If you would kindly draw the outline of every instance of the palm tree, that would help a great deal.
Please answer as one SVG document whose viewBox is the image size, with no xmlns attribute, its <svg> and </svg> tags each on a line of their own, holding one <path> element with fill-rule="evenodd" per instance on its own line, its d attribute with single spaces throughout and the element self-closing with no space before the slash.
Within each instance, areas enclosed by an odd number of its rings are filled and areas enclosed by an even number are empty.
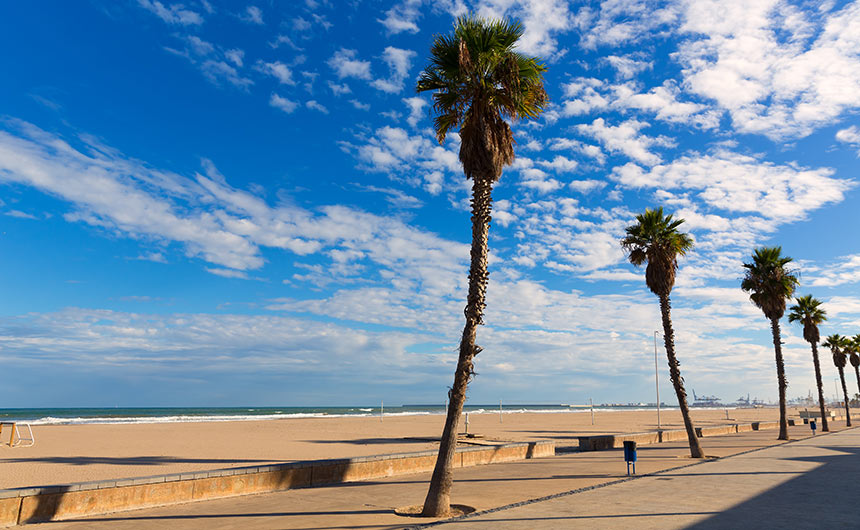
<svg viewBox="0 0 860 530">
<path fill-rule="evenodd" d="M 838 334 L 834 334 L 827 337 L 823 345 L 827 347 L 831 350 L 834 364 L 837 368 L 839 373 L 843 392 L 846 416 L 846 426 L 851 426 L 851 422 L 847 389 L 844 374 L 844 369 L 847 363 L 846 354 L 845 350 L 850 348 L 851 341 Z"/>
<path fill-rule="evenodd" d="M 488 20 L 472 16 L 457 18 L 452 34 L 435 36 L 431 50 L 430 63 L 420 75 L 416 88 L 418 92 L 433 91 L 434 126 L 438 142 L 443 143 L 448 132 L 458 126 L 461 142 L 459 156 L 466 178 L 473 180 L 471 261 L 465 319 L 453 385 L 449 392 L 449 404 L 437 460 L 422 514 L 426 516 L 441 516 L 449 513 L 453 460 L 458 422 L 464 404 L 468 382 L 474 374 L 473 359 L 482 349 L 475 344 L 477 326 L 483 323 L 487 282 L 488 231 L 491 219 L 491 192 L 503 169 L 514 161 L 512 130 L 506 120 L 539 117 L 548 100 L 542 84 L 546 68 L 539 59 L 519 54 L 514 49 L 525 28 L 517 21 Z"/>
<path fill-rule="evenodd" d="M 858 388 L 858 392 L 860 392 L 860 355 L 857 354 L 860 353 L 860 333 L 851 339 L 852 347 L 850 354 L 850 364 L 854 367 L 857 380 Z"/>
<path fill-rule="evenodd" d="M 798 283 L 797 275 L 785 267 L 793 260 L 789 257 L 783 256 L 781 247 L 776 247 L 761 247 L 754 250 L 751 263 L 743 263 L 746 272 L 741 284 L 742 290 L 750 294 L 750 298 L 754 305 L 761 309 L 766 317 L 770 320 L 775 352 L 779 392 L 780 424 L 778 440 L 787 440 L 786 397 L 787 379 L 786 381 L 781 345 L 779 319 L 785 314 L 786 300 L 791 298 Z"/>
<path fill-rule="evenodd" d="M 637 223 L 626 228 L 626 237 L 620 242 L 633 265 L 638 266 L 647 263 L 645 274 L 646 285 L 659 299 L 662 318 L 664 343 L 668 360 L 670 377 L 678 399 L 689 441 L 690 450 L 692 458 L 700 458 L 704 456 L 690 416 L 686 394 L 677 358 L 675 354 L 674 335 L 671 319 L 670 293 L 674 285 L 677 268 L 677 255 L 683 256 L 692 247 L 693 243 L 689 235 L 678 230 L 684 219 L 673 220 L 672 214 L 664 216 L 662 206 L 654 210 L 646 209 L 645 213 L 636 216 Z"/>
<path fill-rule="evenodd" d="M 817 345 L 820 340 L 820 335 L 818 327 L 823 321 L 827 320 L 825 311 L 820 306 L 822 302 L 809 295 L 796 298 L 796 305 L 790 307 L 789 322 L 800 322 L 803 326 L 803 337 L 811 346 L 817 386 L 822 425 L 822 432 L 828 432 L 829 429 L 825 412 L 825 401 Z"/>
</svg>

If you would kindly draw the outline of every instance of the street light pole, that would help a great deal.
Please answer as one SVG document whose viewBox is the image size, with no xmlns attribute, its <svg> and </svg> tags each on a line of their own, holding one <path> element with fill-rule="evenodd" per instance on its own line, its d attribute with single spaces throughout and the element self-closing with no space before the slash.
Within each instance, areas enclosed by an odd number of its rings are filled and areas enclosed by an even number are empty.
<svg viewBox="0 0 860 530">
<path fill-rule="evenodd" d="M 658 374 L 657 347 L 657 336 L 659 333 L 658 331 L 654 331 L 654 349 L 655 371 L 655 382 L 657 401 L 657 422 L 658 430 L 661 428 L 660 413 L 659 381 Z"/>
</svg>

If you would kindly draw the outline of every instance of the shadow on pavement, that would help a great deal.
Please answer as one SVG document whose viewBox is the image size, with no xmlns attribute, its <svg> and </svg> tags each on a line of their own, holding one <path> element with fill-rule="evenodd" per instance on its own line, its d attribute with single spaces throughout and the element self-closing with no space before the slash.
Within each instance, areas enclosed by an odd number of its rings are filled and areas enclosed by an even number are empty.
<svg viewBox="0 0 860 530">
<path fill-rule="evenodd" d="M 785 460 L 821 463 L 820 466 L 712 517 L 688 527 L 697 530 L 707 530 L 733 528 L 860 528 L 860 517 L 856 509 L 857 495 L 856 491 L 857 479 L 860 475 L 860 448 L 853 447 L 823 446 L 820 448 L 838 453 L 824 456 L 790 458 Z"/>
</svg>

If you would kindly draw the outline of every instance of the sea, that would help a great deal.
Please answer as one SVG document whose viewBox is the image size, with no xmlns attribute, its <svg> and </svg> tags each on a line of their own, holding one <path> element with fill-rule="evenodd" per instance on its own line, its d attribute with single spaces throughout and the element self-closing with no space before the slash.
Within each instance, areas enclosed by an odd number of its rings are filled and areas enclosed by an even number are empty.
<svg viewBox="0 0 860 530">
<path fill-rule="evenodd" d="M 124 408 L 120 407 L 106 408 L 24 408 L 0 409 L 0 421 L 26 422 L 32 425 L 160 423 L 232 421 L 270 420 L 286 420 L 300 418 L 320 418 L 386 416 L 445 415 L 445 406 L 441 405 L 427 405 L 373 406 L 315 407 L 204 407 Z M 512 404 L 503 406 L 495 405 L 466 405 L 463 413 L 480 414 L 556 413 L 588 413 L 592 409 L 582 406 L 537 404 L 527 405 Z M 656 410 L 655 405 L 594 405 L 594 411 L 631 410 Z M 673 407 L 660 406 L 667 410 Z"/>
</svg>

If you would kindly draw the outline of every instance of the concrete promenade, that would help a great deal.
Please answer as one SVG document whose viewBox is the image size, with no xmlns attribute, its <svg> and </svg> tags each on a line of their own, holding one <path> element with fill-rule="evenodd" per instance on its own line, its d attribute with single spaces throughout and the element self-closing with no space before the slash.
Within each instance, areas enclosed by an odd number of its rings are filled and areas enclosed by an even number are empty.
<svg viewBox="0 0 860 530">
<path fill-rule="evenodd" d="M 860 475 L 860 430 L 853 429 L 661 473 L 623 483 L 528 504 L 450 523 L 432 526 L 440 530 L 495 529 L 516 530 L 596 528 L 679 529 L 806 528 L 811 529 L 860 528 L 860 510 L 857 506 L 856 480 Z"/>
<path fill-rule="evenodd" d="M 860 430 L 851 430 L 785 444 L 775 440 L 777 432 L 766 430 L 702 439 L 706 454 L 719 457 L 736 456 L 694 465 L 683 441 L 640 447 L 638 473 L 663 473 L 627 481 L 620 450 L 597 451 L 456 470 L 453 502 L 470 505 L 485 512 L 512 504 L 555 495 L 560 496 L 518 507 L 495 511 L 459 521 L 437 523 L 434 528 L 679 528 L 693 526 L 705 528 L 858 528 L 855 482 L 860 473 Z M 432 521 L 397 516 L 392 509 L 422 503 L 430 476 L 423 473 L 370 481 L 177 505 L 29 526 L 35 529 L 68 530 L 119 530 L 161 528 L 212 530 L 233 528 L 252 529 L 394 529 L 424 525 Z M 790 427 L 790 437 L 797 439 L 809 437 L 808 426 Z M 572 494 L 566 492 L 596 486 L 604 487 Z"/>
</svg>

